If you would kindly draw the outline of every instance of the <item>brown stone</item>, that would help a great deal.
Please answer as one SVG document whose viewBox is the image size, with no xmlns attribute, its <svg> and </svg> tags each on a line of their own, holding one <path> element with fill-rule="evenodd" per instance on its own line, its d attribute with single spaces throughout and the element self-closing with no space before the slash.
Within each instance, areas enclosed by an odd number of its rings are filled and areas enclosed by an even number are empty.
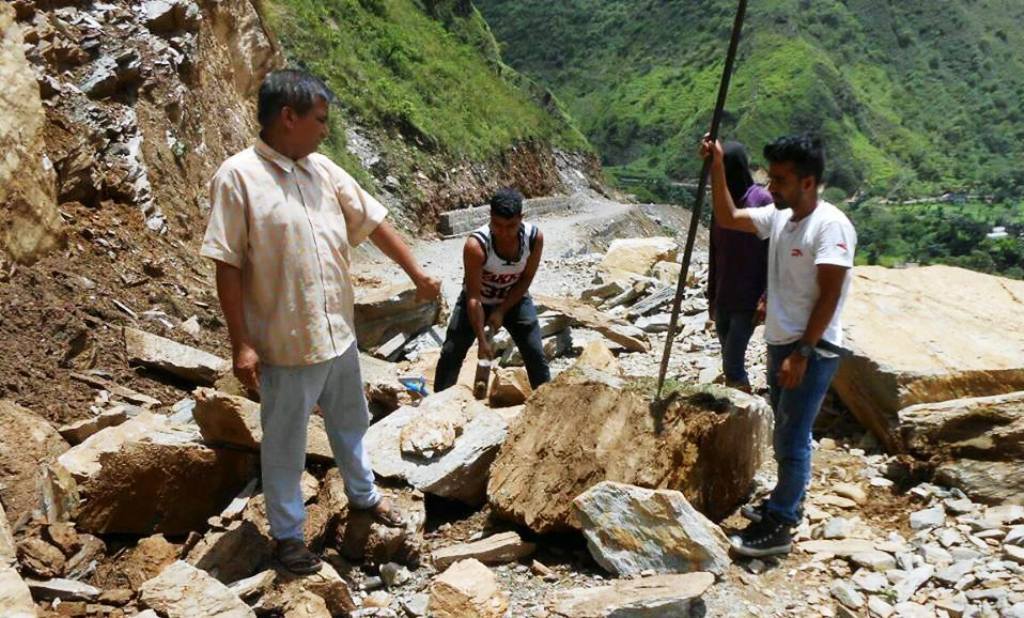
<svg viewBox="0 0 1024 618">
<path fill-rule="evenodd" d="M 0 152 L 6 153 L 0 160 L 0 254 L 6 254 L 19 262 L 30 263 L 57 246 L 62 236 L 62 226 L 57 207 L 55 174 L 52 166 L 44 162 L 47 148 L 44 138 L 46 121 L 35 70 L 26 58 L 22 31 L 15 20 L 15 12 L 8 2 L 0 5 L 0 75 L 4 76 L 4 101 L 3 118 L 0 122 Z"/>
<path fill-rule="evenodd" d="M 491 468 L 488 496 L 496 514 L 542 533 L 570 529 L 572 499 L 604 479 L 655 489 L 678 489 L 695 508 L 715 522 L 732 512 L 746 497 L 752 487 L 753 476 L 763 460 L 770 433 L 771 412 L 764 400 L 734 390 L 711 385 L 695 386 L 664 394 L 662 404 L 652 405 L 653 383 L 629 381 L 585 367 L 571 367 L 533 395 L 509 434 Z"/>
<path fill-rule="evenodd" d="M 139 364 L 168 373 L 193 383 L 208 386 L 213 384 L 224 373 L 230 369 L 230 363 L 226 360 L 201 350 L 181 344 L 166 338 L 129 327 L 124 327 L 124 337 L 129 363 Z"/>
<path fill-rule="evenodd" d="M 506 532 L 493 535 L 477 541 L 458 544 L 442 548 L 433 552 L 432 559 L 434 566 L 439 570 L 443 570 L 453 564 L 462 560 L 471 558 L 486 564 L 502 564 L 518 560 L 532 554 L 535 549 L 535 544 L 523 541 L 517 532 Z"/>
<path fill-rule="evenodd" d="M 0 566 L 5 565 L 14 565 L 17 560 L 17 551 L 15 542 L 11 528 L 6 516 L 2 503 L 0 503 Z"/>
<path fill-rule="evenodd" d="M 232 521 L 225 530 L 210 530 L 188 553 L 186 559 L 189 563 L 205 571 L 222 582 L 229 583 L 251 576 L 271 559 L 273 548 L 269 525 L 266 514 L 265 497 L 261 494 L 249 499 L 243 510 L 240 520 Z"/>
<path fill-rule="evenodd" d="M 348 616 L 355 608 L 350 589 L 345 581 L 330 564 L 323 562 L 320 570 L 314 574 L 303 576 L 295 575 L 284 569 L 278 569 L 272 589 L 263 595 L 255 607 L 260 614 L 310 615 L 322 617 L 323 613 L 305 614 L 301 613 L 293 614 L 288 612 L 300 612 L 305 610 L 295 605 L 295 599 L 307 599 L 306 605 L 311 606 L 304 611 L 314 611 L 321 605 L 311 598 L 321 598 L 330 616 Z"/>
<path fill-rule="evenodd" d="M 230 395 L 208 388 L 200 387 L 193 392 L 196 403 L 193 415 L 206 442 L 215 445 L 224 445 L 246 449 L 257 453 L 262 439 L 262 430 L 260 420 L 260 404 L 246 398 Z M 323 417 L 311 415 L 307 432 L 307 456 L 312 460 L 325 463 L 334 462 L 333 454 L 325 431 Z"/>
<path fill-rule="evenodd" d="M 96 561 L 106 552 L 106 545 L 101 539 L 89 534 L 78 534 L 78 538 L 81 545 L 80 549 L 68 559 L 65 571 L 68 578 L 75 579 L 84 579 L 95 567 Z"/>
<path fill-rule="evenodd" d="M 222 510 L 254 474 L 255 456 L 235 450 L 211 448 L 200 443 L 198 433 L 187 426 L 174 426 L 164 417 L 144 412 L 122 425 L 105 429 L 65 453 L 59 461 L 79 482 L 79 489 L 84 499 L 77 518 L 77 527 L 88 532 L 147 534 L 155 532 L 182 534 L 204 527 L 208 518 Z"/>
<path fill-rule="evenodd" d="M 406 526 L 395 528 L 380 524 L 369 512 L 348 508 L 346 517 L 339 523 L 336 542 L 342 555 L 347 559 L 377 565 L 394 562 L 417 567 L 421 558 L 426 512 L 422 493 L 412 491 L 382 488 L 381 492 L 387 497 L 403 512 Z"/>
<path fill-rule="evenodd" d="M 441 300 L 423 301 L 416 301 L 416 287 L 410 283 L 403 283 L 383 288 L 360 288 L 356 290 L 354 314 L 356 336 L 360 350 L 369 351 L 399 334 L 411 336 L 437 323 L 441 315 Z"/>
<path fill-rule="evenodd" d="M 57 523 L 71 521 L 77 514 L 80 503 L 80 498 L 77 483 L 71 474 L 59 462 L 45 464 L 40 467 L 39 486 L 42 514 L 45 521 L 49 523 Z"/>
<path fill-rule="evenodd" d="M 49 423 L 30 411 L 8 400 L 0 400 L 0 417 L 3 421 L 0 425 L 0 477 L 3 481 L 0 485 L 0 500 L 5 506 L 8 518 L 13 521 L 39 507 L 38 480 L 40 465 L 52 460 L 68 449 L 69 445 Z"/>
<path fill-rule="evenodd" d="M 619 616 L 688 616 L 693 601 L 700 598 L 715 581 L 712 573 L 699 572 L 684 574 L 659 575 L 637 579 L 616 580 L 612 585 L 557 591 L 549 603 L 552 618 L 615 618 Z"/>
<path fill-rule="evenodd" d="M 1024 313 L 1019 309 L 1024 298 L 1024 281 L 1017 281 L 956 268 L 938 265 L 921 268 L 894 270 L 873 266 L 854 268 L 853 292 L 844 307 L 843 320 L 846 343 L 855 353 L 841 364 L 832 386 L 849 410 L 892 451 L 905 451 L 897 412 L 912 405 L 972 397 L 983 397 L 1024 390 Z"/>
<path fill-rule="evenodd" d="M 431 582 L 428 615 L 437 618 L 462 618 L 472 616 L 478 618 L 499 618 L 505 615 L 508 605 L 508 594 L 502 590 L 494 574 L 477 560 L 469 559 L 455 563 Z"/>
<path fill-rule="evenodd" d="M 76 553 L 81 547 L 81 542 L 73 525 L 66 523 L 58 523 L 49 525 L 45 529 L 45 537 L 50 543 L 59 548 L 66 557 L 70 557 Z"/>
<path fill-rule="evenodd" d="M 647 237 L 642 238 L 614 239 L 609 247 L 601 263 L 601 270 L 609 274 L 612 279 L 621 280 L 637 275 L 646 276 L 657 263 L 663 261 L 674 262 L 678 252 L 678 246 L 675 240 L 669 237 Z"/>
<path fill-rule="evenodd" d="M 523 404 L 533 391 L 525 368 L 516 367 L 514 368 L 498 368 L 494 373 L 490 382 L 488 396 L 488 403 L 493 407 L 509 407 Z"/>
<path fill-rule="evenodd" d="M 79 444 L 90 436 L 107 427 L 118 425 L 128 420 L 127 414 L 123 406 L 117 406 L 102 412 L 96 416 L 63 426 L 59 430 L 60 435 L 72 445 Z"/>
<path fill-rule="evenodd" d="M 66 560 L 63 554 L 59 549 L 39 538 L 30 538 L 17 543 L 17 553 L 19 561 L 26 571 L 38 577 L 45 579 L 60 577 L 64 572 L 66 565 Z"/>
<path fill-rule="evenodd" d="M 117 561 L 116 568 L 131 589 L 137 589 L 148 580 L 158 575 L 168 566 L 172 564 L 179 558 L 179 547 L 167 541 L 163 535 L 154 535 L 138 541 L 138 544 Z"/>
</svg>

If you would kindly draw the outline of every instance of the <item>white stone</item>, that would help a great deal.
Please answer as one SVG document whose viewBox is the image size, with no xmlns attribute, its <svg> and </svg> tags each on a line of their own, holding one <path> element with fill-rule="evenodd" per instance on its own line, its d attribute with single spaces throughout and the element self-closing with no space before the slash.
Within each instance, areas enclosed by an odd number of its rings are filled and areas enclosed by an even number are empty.
<svg viewBox="0 0 1024 618">
<path fill-rule="evenodd" d="M 864 605 L 865 601 L 864 595 L 859 592 L 851 585 L 847 582 L 840 580 L 835 580 L 830 588 L 830 592 L 841 604 L 852 609 L 857 609 Z"/>
<path fill-rule="evenodd" d="M 877 596 L 873 596 L 868 598 L 868 610 L 871 615 L 876 618 L 888 618 L 893 614 L 894 610 L 893 606 Z"/>
<path fill-rule="evenodd" d="M 973 571 L 975 564 L 975 560 L 960 560 L 950 565 L 938 570 L 935 575 L 936 579 L 948 585 L 953 585 L 960 581 L 965 576 Z"/>
<path fill-rule="evenodd" d="M 910 515 L 910 523 L 912 529 L 919 530 L 925 528 L 942 525 L 945 521 L 945 512 L 941 505 L 915 512 Z"/>
<path fill-rule="evenodd" d="M 926 583 L 931 578 L 934 573 L 934 567 L 930 565 L 926 565 L 909 571 L 905 571 L 902 581 L 895 582 L 896 598 L 898 602 L 908 601 L 920 587 Z"/>
<path fill-rule="evenodd" d="M 883 572 L 895 568 L 896 564 L 895 558 L 888 553 L 876 550 L 853 554 L 850 558 L 853 563 L 876 571 Z"/>
<path fill-rule="evenodd" d="M 12 618 L 36 618 L 37 612 L 30 590 L 15 568 L 4 563 L 0 563 L 0 615 Z"/>
<path fill-rule="evenodd" d="M 701 597 L 714 581 L 714 574 L 700 573 L 658 575 L 636 579 L 615 580 L 611 585 L 557 591 L 549 603 L 548 608 L 553 618 L 582 618 L 675 617 L 686 616 L 693 601 Z"/>
<path fill-rule="evenodd" d="M 852 580 L 861 590 L 870 593 L 877 593 L 888 587 L 888 579 L 881 573 L 867 569 L 860 569 L 853 575 Z"/>
<path fill-rule="evenodd" d="M 591 554 L 598 563 L 611 573 L 621 576 L 635 575 L 647 570 L 659 573 L 684 573 L 704 570 L 722 575 L 731 563 L 728 554 L 728 541 L 721 529 L 698 512 L 679 491 L 646 489 L 627 484 L 605 481 L 594 486 L 574 500 L 574 515 L 580 523 Z"/>
<path fill-rule="evenodd" d="M 199 616 L 214 618 L 255 618 L 255 613 L 223 584 L 207 574 L 183 561 L 179 560 L 164 569 L 159 575 L 147 581 L 140 587 L 139 594 L 140 599 L 145 606 L 156 610 L 169 618 L 192 618 Z"/>
<path fill-rule="evenodd" d="M 850 521 L 842 517 L 833 517 L 826 522 L 823 528 L 822 536 L 826 539 L 843 539 L 850 535 L 851 527 Z"/>
<path fill-rule="evenodd" d="M 480 505 L 485 499 L 489 467 L 507 434 L 509 424 L 522 410 L 522 406 L 493 410 L 473 400 L 469 386 L 457 385 L 445 391 L 426 397 L 417 407 L 404 406 L 370 427 L 364 440 L 375 474 L 381 477 L 402 479 L 421 491 L 465 502 L 471 505 Z M 452 416 L 452 445 L 430 458 L 416 458 L 402 453 L 402 435 L 407 429 L 443 415 Z M 454 407 L 461 407 L 461 412 Z"/>
</svg>

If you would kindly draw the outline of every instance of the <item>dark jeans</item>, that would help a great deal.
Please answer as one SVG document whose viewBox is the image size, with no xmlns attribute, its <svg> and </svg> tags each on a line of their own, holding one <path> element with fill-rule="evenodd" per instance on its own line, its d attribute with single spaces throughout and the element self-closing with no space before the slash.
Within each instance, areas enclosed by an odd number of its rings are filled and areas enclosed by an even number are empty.
<svg viewBox="0 0 1024 618">
<path fill-rule="evenodd" d="M 768 510 L 781 519 L 795 525 L 799 520 L 798 511 L 803 500 L 811 475 L 811 445 L 813 425 L 841 358 L 825 358 L 816 353 L 809 360 L 803 380 L 795 389 L 783 389 L 779 387 L 777 374 L 784 359 L 796 349 L 797 343 L 779 346 L 769 345 L 767 375 L 775 421 L 773 442 L 778 472 L 778 481 L 767 503 Z"/>
<path fill-rule="evenodd" d="M 723 372 L 729 385 L 749 385 L 749 379 L 745 365 L 745 356 L 748 344 L 754 330 L 754 311 L 731 311 L 717 310 L 715 314 L 715 323 L 717 335 L 721 346 Z"/>
<path fill-rule="evenodd" d="M 550 380 L 550 370 L 543 349 L 542 338 L 535 305 L 529 295 L 525 297 L 505 314 L 503 323 L 522 355 L 532 388 L 536 388 Z M 469 317 L 464 294 L 460 296 L 452 314 L 436 371 L 434 389 L 437 393 L 455 384 L 469 348 L 473 345 L 476 339 Z M 485 320 L 496 307 L 484 305 Z"/>
</svg>

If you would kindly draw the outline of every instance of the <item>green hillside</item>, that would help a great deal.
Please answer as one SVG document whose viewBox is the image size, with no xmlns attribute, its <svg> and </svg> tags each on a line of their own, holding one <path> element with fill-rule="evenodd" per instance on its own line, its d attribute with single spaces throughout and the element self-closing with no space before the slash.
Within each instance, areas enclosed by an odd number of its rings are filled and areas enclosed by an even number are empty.
<svg viewBox="0 0 1024 618">
<path fill-rule="evenodd" d="M 1024 23 L 1024 2 L 1011 0 L 751 0 L 728 106 L 723 135 L 749 143 L 756 157 L 765 142 L 788 131 L 811 130 L 822 133 L 830 153 L 828 181 L 848 195 L 858 190 L 889 196 L 927 194 L 968 187 L 1007 192 L 1024 187 L 1022 101 L 1024 97 L 1024 32 L 1016 24 Z M 683 179 L 696 173 L 695 144 L 709 122 L 736 0 L 476 0 L 503 47 L 503 56 L 511 65 L 555 90 L 612 171 L 629 178 Z"/>
<path fill-rule="evenodd" d="M 574 128 L 551 95 L 501 62 L 496 42 L 478 11 L 468 0 L 263 0 L 262 7 L 291 64 L 305 67 L 325 79 L 340 98 L 341 114 L 333 114 L 334 128 L 324 150 L 371 186 L 375 183 L 346 150 L 343 124 L 348 118 L 373 131 L 389 174 L 404 176 L 443 169 L 453 161 L 489 159 L 518 142 L 539 141 L 571 150 L 590 150 L 585 138 Z"/>
</svg>

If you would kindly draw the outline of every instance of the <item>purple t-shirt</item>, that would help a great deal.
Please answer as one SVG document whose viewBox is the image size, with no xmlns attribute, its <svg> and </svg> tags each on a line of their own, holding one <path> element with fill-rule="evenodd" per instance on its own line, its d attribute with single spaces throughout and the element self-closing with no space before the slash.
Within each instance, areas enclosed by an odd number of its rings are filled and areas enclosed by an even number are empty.
<svg viewBox="0 0 1024 618">
<path fill-rule="evenodd" d="M 759 239 L 755 234 L 725 229 L 713 222 L 710 243 L 708 296 L 709 302 L 716 311 L 753 311 L 767 286 L 768 241 Z M 774 202 L 771 194 L 762 186 L 755 184 L 750 187 L 737 207 L 744 208 L 765 206 Z"/>
</svg>

